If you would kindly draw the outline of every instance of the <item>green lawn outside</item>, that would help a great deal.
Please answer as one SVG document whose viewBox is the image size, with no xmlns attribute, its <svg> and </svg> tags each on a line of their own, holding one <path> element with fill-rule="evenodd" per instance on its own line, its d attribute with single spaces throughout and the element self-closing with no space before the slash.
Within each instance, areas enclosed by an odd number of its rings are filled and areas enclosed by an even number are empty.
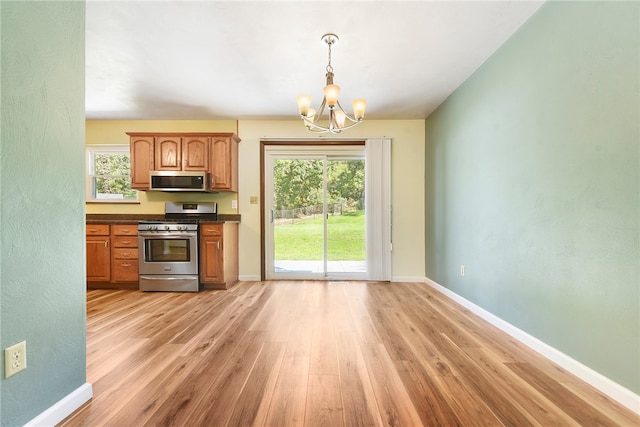
<svg viewBox="0 0 640 427">
<path fill-rule="evenodd" d="M 275 243 L 275 260 L 323 260 L 323 230 L 322 217 L 316 219 L 296 220 L 294 224 L 288 223 L 278 224 L 274 227 Z M 365 261 L 365 236 L 364 211 L 356 211 L 328 217 L 328 261 Z"/>
</svg>

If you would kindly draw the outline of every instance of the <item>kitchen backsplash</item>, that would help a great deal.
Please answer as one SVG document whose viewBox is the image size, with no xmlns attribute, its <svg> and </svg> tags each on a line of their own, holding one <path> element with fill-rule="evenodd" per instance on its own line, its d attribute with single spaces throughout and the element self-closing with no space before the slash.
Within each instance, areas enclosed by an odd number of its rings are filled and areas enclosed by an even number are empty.
<svg viewBox="0 0 640 427">
<path fill-rule="evenodd" d="M 218 212 L 222 214 L 239 214 L 238 209 L 232 207 L 232 203 L 237 200 L 237 193 L 228 192 L 214 193 L 181 193 L 159 192 L 147 192 L 141 191 L 139 194 L 139 203 L 86 203 L 86 214 L 164 214 L 165 206 L 165 202 L 169 201 L 180 202 L 218 202 Z"/>
</svg>

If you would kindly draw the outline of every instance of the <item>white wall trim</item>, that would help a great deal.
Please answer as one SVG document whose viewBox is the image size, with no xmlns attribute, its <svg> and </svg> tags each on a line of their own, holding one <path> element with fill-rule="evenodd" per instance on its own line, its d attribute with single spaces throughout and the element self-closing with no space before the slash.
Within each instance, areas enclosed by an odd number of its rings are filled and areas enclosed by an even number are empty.
<svg viewBox="0 0 640 427">
<path fill-rule="evenodd" d="M 640 415 L 640 396 L 565 354 L 514 326 L 454 292 L 426 277 L 425 282 L 433 288 L 466 308 L 527 346 L 558 365 L 575 375 L 634 412 Z"/>
<path fill-rule="evenodd" d="M 261 277 L 258 275 L 239 275 L 238 280 L 241 281 L 249 281 L 253 282 L 257 281 L 261 281 Z"/>
<path fill-rule="evenodd" d="M 424 283 L 424 277 L 418 276 L 392 276 L 391 282 L 415 282 Z"/>
<path fill-rule="evenodd" d="M 85 383 L 79 387 L 24 425 L 27 427 L 53 427 L 75 411 L 92 398 L 93 394 L 91 383 Z"/>
</svg>

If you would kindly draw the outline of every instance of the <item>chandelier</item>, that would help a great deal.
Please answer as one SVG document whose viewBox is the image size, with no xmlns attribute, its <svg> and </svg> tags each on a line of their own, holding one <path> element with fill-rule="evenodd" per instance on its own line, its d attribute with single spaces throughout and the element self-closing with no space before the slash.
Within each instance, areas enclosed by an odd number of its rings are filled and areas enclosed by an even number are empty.
<svg viewBox="0 0 640 427">
<path fill-rule="evenodd" d="M 324 97 L 317 111 L 310 107 L 312 98 L 308 95 L 298 95 L 297 100 L 300 116 L 308 130 L 319 133 L 339 133 L 343 130 L 348 129 L 363 121 L 365 109 L 367 104 L 365 99 L 357 99 L 353 101 L 353 116 L 348 115 L 343 108 L 338 100 L 338 96 L 341 88 L 333 82 L 334 75 L 331 63 L 331 51 L 332 45 L 336 44 L 339 40 L 338 36 L 332 33 L 328 33 L 323 35 L 321 39 L 328 47 L 328 64 L 326 67 L 326 85 L 324 88 Z M 322 118 L 326 108 L 328 111 L 328 118 Z"/>
</svg>

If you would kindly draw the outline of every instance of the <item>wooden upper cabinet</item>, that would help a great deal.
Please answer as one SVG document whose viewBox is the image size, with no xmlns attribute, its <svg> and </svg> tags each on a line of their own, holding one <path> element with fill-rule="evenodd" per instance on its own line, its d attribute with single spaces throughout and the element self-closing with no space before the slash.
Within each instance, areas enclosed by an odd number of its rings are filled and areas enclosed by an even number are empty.
<svg viewBox="0 0 640 427">
<path fill-rule="evenodd" d="M 178 171 L 182 170 L 182 155 L 181 138 L 177 137 L 157 137 L 155 141 L 155 170 L 174 171 Z"/>
<path fill-rule="evenodd" d="M 154 170 L 154 136 L 130 136 L 130 148 L 131 188 L 139 190 L 148 190 L 150 185 L 150 177 L 149 172 Z"/>
<path fill-rule="evenodd" d="M 182 140 L 182 148 L 183 166 L 182 170 L 189 171 L 196 171 L 209 170 L 209 157 L 210 137 L 184 137 Z"/>
<path fill-rule="evenodd" d="M 231 134 L 226 136 L 212 137 L 211 152 L 211 167 L 210 172 L 212 176 L 213 182 L 212 188 L 218 190 L 237 191 L 238 187 L 238 144 L 240 140 L 237 136 Z"/>
<path fill-rule="evenodd" d="M 175 171 L 209 171 L 212 180 L 211 189 L 219 191 L 238 191 L 238 144 L 241 140 L 233 133 L 207 133 L 203 132 L 189 133 L 176 133 L 126 132 L 130 136 L 131 152 L 131 166 L 132 188 L 143 190 L 149 190 L 149 172 L 154 170 Z"/>
</svg>

